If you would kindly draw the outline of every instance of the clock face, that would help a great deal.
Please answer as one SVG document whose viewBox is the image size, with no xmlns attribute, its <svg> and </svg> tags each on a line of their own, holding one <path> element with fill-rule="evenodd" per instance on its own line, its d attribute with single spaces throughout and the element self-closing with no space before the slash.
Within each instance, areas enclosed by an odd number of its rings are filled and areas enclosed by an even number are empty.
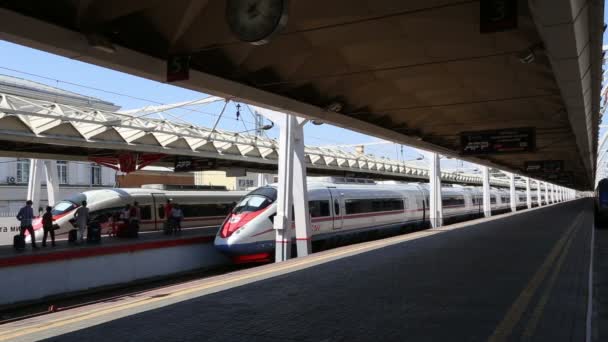
<svg viewBox="0 0 608 342">
<path fill-rule="evenodd" d="M 284 28 L 287 22 L 287 4 L 288 0 L 227 0 L 226 17 L 229 27 L 239 40 L 251 43 L 255 45 L 259 45 L 267 43 L 272 35 Z"/>
</svg>

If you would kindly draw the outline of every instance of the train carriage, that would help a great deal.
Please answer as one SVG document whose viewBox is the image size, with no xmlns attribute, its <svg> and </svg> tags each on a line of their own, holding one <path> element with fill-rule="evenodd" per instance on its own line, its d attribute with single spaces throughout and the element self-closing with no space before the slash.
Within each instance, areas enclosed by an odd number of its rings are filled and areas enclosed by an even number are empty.
<svg viewBox="0 0 608 342">
<path fill-rule="evenodd" d="M 57 203 L 52 210 L 53 218 L 59 229 L 55 231 L 57 235 L 67 234 L 69 230 L 74 228 L 70 222 L 83 201 L 87 201 L 90 215 L 90 221 L 97 221 L 102 223 L 102 228 L 105 232 L 111 222 L 110 218 L 124 209 L 127 204 L 133 204 L 136 200 L 139 205 L 141 214 L 140 231 L 146 231 L 161 230 L 164 220 L 164 206 L 168 198 L 180 205 L 184 215 L 182 228 L 220 225 L 233 207 L 235 203 L 248 192 L 242 191 L 210 190 L 166 190 L 150 188 L 116 188 L 114 189 L 99 189 L 76 194 Z M 41 240 L 43 233 L 41 219 L 37 218 L 33 223 L 36 239 Z"/>
<path fill-rule="evenodd" d="M 331 240 L 337 237 L 344 238 L 366 232 L 386 232 L 399 231 L 408 226 L 429 226 L 429 184 L 364 181 L 337 177 L 318 178 L 308 178 L 309 211 L 312 229 L 312 242 Z M 273 230 L 273 223 L 276 212 L 276 185 L 269 185 L 255 190 L 245 196 L 238 204 L 222 225 L 215 239 L 215 247 L 233 257 L 236 262 L 262 261 L 271 260 L 274 247 L 275 234 Z M 443 217 L 446 222 L 461 220 L 482 215 L 483 211 L 481 187 L 443 186 L 442 194 Z M 510 210 L 510 194 L 508 190 L 492 188 L 491 193 L 491 207 L 493 212 L 502 212 Z M 518 191 L 515 195 L 521 198 L 522 192 L 525 199 L 525 192 Z"/>
</svg>

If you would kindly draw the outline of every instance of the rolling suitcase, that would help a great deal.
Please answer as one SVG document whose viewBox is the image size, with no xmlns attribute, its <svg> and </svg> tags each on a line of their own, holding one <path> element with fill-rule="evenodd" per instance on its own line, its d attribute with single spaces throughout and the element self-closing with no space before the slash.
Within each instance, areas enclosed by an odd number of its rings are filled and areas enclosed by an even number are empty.
<svg viewBox="0 0 608 342">
<path fill-rule="evenodd" d="M 135 222 L 130 222 L 128 225 L 128 237 L 131 238 L 138 238 L 139 227 L 139 223 Z"/>
<path fill-rule="evenodd" d="M 13 246 L 16 251 L 24 251 L 25 249 L 25 239 L 23 235 L 17 234 L 19 235 L 15 235 L 13 239 Z"/>
<path fill-rule="evenodd" d="M 163 231 L 165 235 L 168 235 L 172 234 L 172 226 L 171 222 L 167 221 L 166 220 L 163 224 Z"/>
<path fill-rule="evenodd" d="M 87 243 L 92 244 L 97 244 L 101 242 L 101 226 L 98 222 L 94 222 L 89 225 L 87 235 Z"/>
<path fill-rule="evenodd" d="M 68 236 L 68 242 L 71 243 L 76 243 L 77 241 L 78 234 L 76 229 L 73 229 L 69 231 Z"/>
</svg>

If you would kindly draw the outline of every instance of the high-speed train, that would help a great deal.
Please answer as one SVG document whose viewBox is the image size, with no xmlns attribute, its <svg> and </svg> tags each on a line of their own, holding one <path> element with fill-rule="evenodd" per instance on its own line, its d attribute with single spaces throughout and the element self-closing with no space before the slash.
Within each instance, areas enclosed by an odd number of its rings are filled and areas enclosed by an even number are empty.
<svg viewBox="0 0 608 342">
<path fill-rule="evenodd" d="M 74 228 L 70 222 L 76 211 L 83 201 L 87 201 L 91 221 L 97 220 L 101 223 L 104 233 L 108 223 L 107 218 L 124 209 L 126 205 L 137 201 L 141 211 L 140 231 L 162 230 L 164 219 L 164 206 L 168 198 L 179 205 L 183 212 L 184 216 L 182 227 L 190 227 L 211 226 L 221 224 L 232 208 L 248 192 L 242 191 L 225 191 L 160 190 L 149 188 L 117 188 L 86 191 L 60 201 L 52 209 L 53 220 L 60 228 L 54 232 L 58 234 L 66 234 L 69 230 Z M 36 240 L 42 239 L 43 233 L 41 219 L 37 218 L 33 223 Z"/>
<path fill-rule="evenodd" d="M 368 180 L 329 177 L 318 179 L 308 178 L 309 213 L 311 220 L 313 242 L 366 234 L 381 231 L 382 233 L 397 232 L 408 226 L 426 226 L 429 221 L 429 184 L 388 182 L 378 183 Z M 276 184 L 255 189 L 242 198 L 221 226 L 214 241 L 216 248 L 232 257 L 233 261 L 240 262 L 268 261 L 273 257 L 275 234 L 273 230 L 273 221 L 277 209 L 275 201 L 277 197 Z M 442 201 L 444 221 L 462 220 L 483 215 L 481 187 L 444 186 L 442 190 Z M 505 189 L 491 189 L 491 207 L 493 212 L 506 211 L 510 209 L 510 192 Z M 518 206 L 526 207 L 526 191 L 517 191 Z M 536 194 L 532 194 L 532 202 L 537 203 Z"/>
</svg>

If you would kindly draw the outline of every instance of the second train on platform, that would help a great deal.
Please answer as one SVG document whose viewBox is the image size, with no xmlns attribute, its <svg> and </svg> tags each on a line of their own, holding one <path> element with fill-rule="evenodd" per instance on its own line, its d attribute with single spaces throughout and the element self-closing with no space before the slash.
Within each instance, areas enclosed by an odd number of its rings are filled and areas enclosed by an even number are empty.
<svg viewBox="0 0 608 342">
<path fill-rule="evenodd" d="M 370 180 L 339 178 L 308 179 L 309 210 L 312 228 L 312 242 L 345 239 L 351 236 L 398 232 L 413 226 L 426 227 L 429 222 L 429 184 L 385 182 L 376 183 Z M 273 259 L 275 235 L 273 224 L 277 209 L 276 201 L 277 195 L 276 184 L 258 188 L 243 197 L 223 223 L 214 241 L 216 247 L 230 256 L 237 262 L 267 261 Z M 442 188 L 443 219 L 448 222 L 483 216 L 482 187 L 447 186 Z M 492 188 L 491 193 L 491 207 L 493 212 L 506 211 L 510 209 L 510 194 L 508 190 Z M 517 190 L 518 207 L 526 207 L 526 192 Z M 535 192 L 532 196 L 532 203 L 538 203 Z"/>
</svg>

